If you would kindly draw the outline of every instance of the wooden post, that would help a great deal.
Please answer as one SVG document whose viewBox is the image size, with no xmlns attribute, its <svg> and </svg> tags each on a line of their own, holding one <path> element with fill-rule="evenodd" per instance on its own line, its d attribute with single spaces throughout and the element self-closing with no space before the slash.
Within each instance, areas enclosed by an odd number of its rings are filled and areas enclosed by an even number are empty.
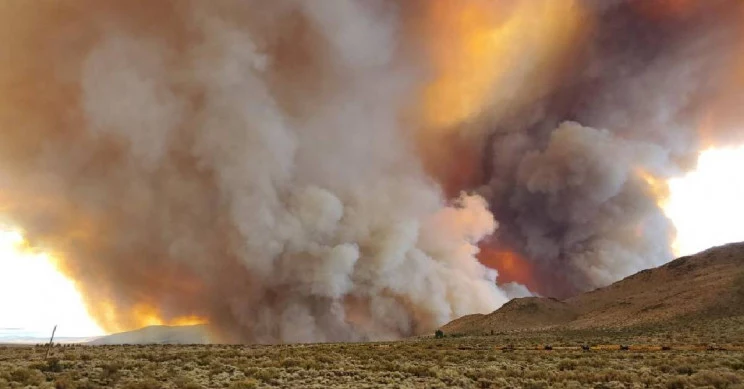
<svg viewBox="0 0 744 389">
<path fill-rule="evenodd" d="M 55 325 L 53 329 L 53 330 L 48 347 L 45 359 L 48 359 L 49 354 L 53 345 L 53 339 L 56 331 L 57 325 Z"/>
</svg>

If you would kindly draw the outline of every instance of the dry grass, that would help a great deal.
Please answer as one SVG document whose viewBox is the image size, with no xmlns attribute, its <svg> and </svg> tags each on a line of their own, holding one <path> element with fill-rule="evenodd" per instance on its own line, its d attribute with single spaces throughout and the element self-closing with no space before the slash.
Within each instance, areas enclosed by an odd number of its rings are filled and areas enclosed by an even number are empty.
<svg viewBox="0 0 744 389">
<path fill-rule="evenodd" d="M 0 347 L 0 388 L 42 387 L 63 389 L 112 387 L 132 389 L 165 388 L 199 388 L 328 387 L 349 388 L 382 387 L 562 388 L 624 388 L 641 387 L 664 388 L 708 387 L 717 388 L 744 388 L 744 318 L 730 318 L 723 321 L 678 323 L 674 328 L 638 328 L 619 331 L 566 332 L 519 334 L 499 334 L 492 336 L 429 338 L 386 343 L 249 346 L 208 345 L 180 346 L 151 345 L 143 346 L 87 346 L 55 347 L 50 360 L 44 361 L 44 348 L 26 347 Z M 630 351 L 618 351 L 619 344 L 630 344 Z M 592 351 L 581 351 L 581 344 L 592 345 Z M 544 350 L 544 344 L 552 344 L 553 351 Z M 513 345 L 513 350 L 501 350 L 508 345 Z M 662 345 L 672 349 L 662 351 Z"/>
</svg>

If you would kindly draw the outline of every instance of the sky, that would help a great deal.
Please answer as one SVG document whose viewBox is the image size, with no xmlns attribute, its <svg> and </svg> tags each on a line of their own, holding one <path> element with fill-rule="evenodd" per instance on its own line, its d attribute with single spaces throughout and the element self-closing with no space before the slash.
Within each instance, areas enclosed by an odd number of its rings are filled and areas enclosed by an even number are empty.
<svg viewBox="0 0 744 389">
<path fill-rule="evenodd" d="M 669 182 L 671 196 L 664 208 L 667 215 L 674 223 L 677 230 L 676 251 L 677 255 L 689 255 L 723 243 L 744 241 L 744 147 L 704 151 L 699 157 L 697 169 L 681 178 L 673 179 Z"/>
<path fill-rule="evenodd" d="M 48 337 L 54 325 L 58 325 L 56 336 L 65 337 L 90 336 L 100 335 L 104 332 L 89 316 L 73 282 L 57 272 L 49 255 L 42 253 L 32 253 L 22 249 L 23 237 L 19 232 L 10 230 L 0 231 L 0 337 L 29 336 Z"/>
<path fill-rule="evenodd" d="M 55 269 L 52 257 L 48 254 L 31 252 L 23 249 L 23 236 L 18 230 L 6 229 L 0 231 L 0 338 L 19 336 L 47 337 L 54 325 L 58 325 L 57 336 L 64 337 L 98 336 L 105 333 L 88 314 L 73 281 L 67 279 Z M 674 222 L 678 234 L 674 249 L 679 256 L 692 254 L 713 246 L 731 242 L 744 241 L 744 147 L 704 151 L 700 156 L 697 169 L 684 176 L 670 181 L 670 198 L 663 203 L 667 216 Z"/>
</svg>

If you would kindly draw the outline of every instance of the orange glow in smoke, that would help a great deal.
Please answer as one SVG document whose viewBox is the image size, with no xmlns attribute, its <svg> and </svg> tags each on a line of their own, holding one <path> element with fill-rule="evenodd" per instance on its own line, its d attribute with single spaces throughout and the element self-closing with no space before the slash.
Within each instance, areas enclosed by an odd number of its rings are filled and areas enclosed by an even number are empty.
<svg viewBox="0 0 744 389">
<path fill-rule="evenodd" d="M 699 126 L 697 127 L 699 140 L 703 148 L 712 147 L 716 142 L 713 129 L 715 125 L 713 110 L 711 107 L 711 109 L 707 109 L 700 122 Z"/>
<path fill-rule="evenodd" d="M 22 193 L 0 194 L 0 210 L 27 207 L 42 209 L 66 223 L 69 227 L 66 234 L 59 236 L 47 236 L 36 234 L 40 239 L 60 251 L 50 251 L 45 247 L 35 247 L 34 242 L 23 239 L 16 243 L 16 248 L 19 253 L 30 253 L 44 252 L 48 259 L 49 265 L 66 279 L 76 280 L 81 272 L 97 272 L 97 265 L 89 265 L 82 269 L 79 263 L 68 260 L 65 248 L 75 245 L 87 247 L 92 250 L 102 244 L 107 230 L 106 224 L 96 219 L 95 215 L 83 213 L 59 199 L 52 199 L 34 194 Z M 151 325 L 181 325 L 204 324 L 208 320 L 197 315 L 176 315 L 169 317 L 156 308 L 156 304 L 147 299 L 147 295 L 139 296 L 139 302 L 132 308 L 126 308 L 97 293 L 88 292 L 86 283 L 80 283 L 78 287 L 89 314 L 100 328 L 109 333 L 127 331 Z M 153 265 L 151 271 L 153 275 L 150 284 L 142 285 L 143 293 L 156 295 L 166 288 L 190 296 L 199 295 L 201 284 L 188 273 L 176 268 Z"/>
<path fill-rule="evenodd" d="M 504 39 L 499 39 L 500 23 L 495 3 L 491 1 L 472 0 L 463 2 L 453 1 L 441 1 L 431 2 L 430 15 L 431 24 L 429 34 L 432 41 L 431 52 L 438 74 L 436 80 L 426 89 L 424 99 L 427 127 L 444 128 L 469 118 L 482 109 L 492 86 L 504 69 L 499 69 L 499 58 L 506 49 Z"/>
<path fill-rule="evenodd" d="M 659 207 L 664 208 L 668 201 L 670 195 L 669 186 L 668 182 L 662 179 L 656 177 L 650 173 L 642 169 L 637 169 L 636 172 L 637 176 L 643 180 L 647 185 L 653 196 L 656 200 Z"/>
<path fill-rule="evenodd" d="M 187 316 L 177 317 L 170 319 L 164 319 L 158 309 L 151 305 L 141 304 L 134 308 L 131 314 L 138 327 L 157 325 L 167 325 L 174 326 L 191 325 L 204 324 L 208 322 L 206 319 L 196 316 Z"/>
<path fill-rule="evenodd" d="M 158 325 L 179 326 L 185 325 L 208 324 L 208 319 L 195 315 L 189 315 L 177 316 L 168 318 L 153 304 L 143 302 L 136 304 L 132 309 L 125 309 L 112 302 L 103 300 L 98 296 L 84 295 L 83 297 L 86 301 L 87 308 L 89 312 L 99 326 L 109 333 L 128 331 L 148 326 Z M 70 269 L 66 268 L 66 262 L 57 257 L 53 257 L 51 262 L 58 272 L 65 275 L 70 274 Z M 172 286 L 175 288 L 179 285 Z"/>
<path fill-rule="evenodd" d="M 587 21 L 581 19 L 584 14 L 575 1 L 534 0 L 517 2 L 497 0 L 442 0 L 428 2 L 420 29 L 433 71 L 432 80 L 423 90 L 416 114 L 419 126 L 416 137 L 423 163 L 428 173 L 440 182 L 447 196 L 455 196 L 463 189 L 478 184 L 484 142 L 475 129 L 484 127 L 469 125 L 474 120 L 495 120 L 511 109 L 539 96 L 550 88 L 552 78 L 561 75 L 563 60 L 580 39 L 579 32 L 587 27 Z"/>
<path fill-rule="evenodd" d="M 741 103 L 744 99 L 744 38 L 744 2 L 741 2 L 739 12 L 735 14 L 739 19 L 737 34 L 741 37 L 736 49 L 725 68 L 720 71 L 723 76 L 722 84 L 717 93 L 705 102 L 705 115 L 698 127 L 701 144 L 700 149 L 718 148 L 724 146 L 731 146 L 744 144 L 744 132 L 741 127 L 742 114 Z"/>
<path fill-rule="evenodd" d="M 495 101 L 507 101 L 517 99 L 516 93 L 532 93 L 529 87 L 523 88 L 538 73 L 555 67 L 558 57 L 575 38 L 580 26 L 581 11 L 575 1 L 536 0 L 517 2 L 486 0 L 444 0 L 430 2 L 425 30 L 436 77 L 424 92 L 424 120 L 427 130 L 448 128 L 467 121 L 475 117 Z M 535 64 L 542 64 L 544 68 L 533 68 Z"/>
<path fill-rule="evenodd" d="M 498 271 L 497 283 L 502 284 L 512 282 L 523 284 L 530 290 L 537 290 L 537 281 L 534 276 L 535 272 L 534 266 L 515 252 L 490 247 L 483 245 L 477 257 L 483 265 Z"/>
<path fill-rule="evenodd" d="M 95 314 L 94 317 L 107 332 L 112 333 L 128 331 L 148 326 L 164 325 L 175 326 L 205 324 L 209 323 L 207 319 L 195 315 L 174 317 L 170 319 L 165 319 L 159 309 L 152 305 L 144 303 L 137 304 L 134 308 L 126 312 L 120 312 L 116 305 L 109 302 L 103 302 L 99 301 L 93 306 Z M 127 318 L 126 323 L 121 320 L 122 316 Z"/>
</svg>

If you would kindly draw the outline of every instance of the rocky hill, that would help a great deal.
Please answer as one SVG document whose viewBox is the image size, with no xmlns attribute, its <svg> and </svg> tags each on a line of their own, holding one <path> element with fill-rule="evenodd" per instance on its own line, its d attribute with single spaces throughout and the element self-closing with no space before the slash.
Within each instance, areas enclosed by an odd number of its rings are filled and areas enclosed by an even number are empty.
<svg viewBox="0 0 744 389">
<path fill-rule="evenodd" d="M 561 301 L 553 299 L 532 297 L 512 300 L 497 311 L 486 315 L 470 315 L 454 320 L 441 328 L 446 333 L 477 334 L 496 332 L 536 331 L 550 329 L 620 328 L 662 322 L 684 317 L 707 318 L 744 315 L 744 242 L 713 248 L 693 256 L 683 257 L 657 268 L 642 271 L 608 286 Z"/>
</svg>

